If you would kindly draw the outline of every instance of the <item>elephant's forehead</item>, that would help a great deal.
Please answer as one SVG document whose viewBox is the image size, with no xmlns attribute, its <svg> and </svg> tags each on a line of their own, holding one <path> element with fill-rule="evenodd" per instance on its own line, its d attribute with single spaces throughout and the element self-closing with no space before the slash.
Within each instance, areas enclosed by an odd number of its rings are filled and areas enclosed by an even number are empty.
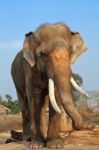
<svg viewBox="0 0 99 150">
<path fill-rule="evenodd" d="M 60 58 L 58 59 L 62 58 L 60 59 L 64 58 L 69 57 L 69 53 L 67 49 L 65 48 L 67 47 L 60 47 L 53 49 L 53 50 L 50 54 L 51 57 Z"/>
<path fill-rule="evenodd" d="M 71 35 L 69 29 L 65 27 L 57 25 L 52 25 L 54 26 L 49 26 L 45 28 L 41 28 L 40 30 L 36 31 L 36 34 L 41 38 L 39 39 L 46 40 L 47 40 L 58 37 L 63 37 L 61 38 L 67 39 L 71 38 Z"/>
</svg>

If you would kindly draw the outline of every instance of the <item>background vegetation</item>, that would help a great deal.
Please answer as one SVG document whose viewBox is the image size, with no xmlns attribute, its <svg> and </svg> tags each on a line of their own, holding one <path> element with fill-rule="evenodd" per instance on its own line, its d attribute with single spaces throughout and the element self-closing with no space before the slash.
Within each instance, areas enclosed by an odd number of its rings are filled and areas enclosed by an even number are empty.
<svg viewBox="0 0 99 150">
<path fill-rule="evenodd" d="M 15 114 L 20 112 L 20 108 L 17 100 L 14 100 L 11 96 L 7 94 L 6 96 L 5 94 L 5 99 L 1 97 L 3 96 L 0 96 L 0 104 L 10 109 L 12 114 Z"/>
<path fill-rule="evenodd" d="M 81 94 L 76 90 L 75 89 L 72 85 L 71 87 L 72 97 L 74 101 L 75 104 L 77 101 L 80 101 L 80 96 Z M 76 82 L 79 86 L 82 86 L 83 85 L 83 81 L 82 77 L 78 74 L 73 73 L 73 77 Z"/>
</svg>

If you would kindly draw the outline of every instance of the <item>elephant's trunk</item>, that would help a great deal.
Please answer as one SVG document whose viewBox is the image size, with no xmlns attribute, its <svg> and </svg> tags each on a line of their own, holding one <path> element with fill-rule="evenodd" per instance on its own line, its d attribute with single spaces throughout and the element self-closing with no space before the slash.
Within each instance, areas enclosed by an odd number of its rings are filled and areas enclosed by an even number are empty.
<svg viewBox="0 0 99 150">
<path fill-rule="evenodd" d="M 68 71 L 71 71 L 68 69 L 70 69 L 68 65 L 67 68 L 67 69 L 66 71 L 66 68 L 63 68 L 67 66 L 64 64 L 62 66 L 58 68 L 58 73 L 56 79 L 55 77 L 55 82 L 58 90 L 59 92 L 59 96 L 60 94 L 62 104 L 65 111 L 66 112 L 69 114 L 69 117 L 70 115 L 75 125 L 75 127 L 76 127 L 80 128 L 82 123 L 82 119 L 80 115 L 76 109 L 72 100 L 71 91 L 70 84 L 70 80 L 71 76 L 70 76 L 71 74 L 66 75 L 67 71 Z M 78 121 L 79 119 L 79 123 Z"/>
<path fill-rule="evenodd" d="M 55 98 L 54 89 L 54 83 L 55 83 L 56 86 L 60 95 L 62 102 L 65 108 L 67 107 L 66 104 L 67 106 L 66 102 L 67 104 L 66 100 L 67 101 L 73 104 L 71 96 L 70 83 L 71 82 L 75 88 L 77 90 L 81 93 L 87 96 L 87 92 L 86 94 L 76 83 L 72 77 L 71 79 L 71 72 L 69 58 L 68 53 L 65 48 L 61 48 L 56 51 L 52 53 L 54 54 L 50 57 L 50 58 L 52 65 L 53 71 L 52 69 L 54 76 L 53 75 L 53 80 L 50 77 L 49 81 L 49 95 L 50 101 L 54 110 L 59 113 L 61 113 L 60 109 L 56 102 Z M 54 80 L 54 82 L 53 81 Z"/>
</svg>

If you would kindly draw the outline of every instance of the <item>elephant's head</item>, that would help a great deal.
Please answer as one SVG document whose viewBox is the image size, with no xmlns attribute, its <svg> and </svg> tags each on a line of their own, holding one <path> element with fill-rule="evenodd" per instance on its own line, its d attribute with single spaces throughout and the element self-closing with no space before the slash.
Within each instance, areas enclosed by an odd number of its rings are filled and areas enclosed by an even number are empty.
<svg viewBox="0 0 99 150">
<path fill-rule="evenodd" d="M 58 112 L 60 112 L 60 110 L 56 103 L 54 93 L 54 84 L 55 84 L 58 90 L 61 97 L 62 101 L 66 101 L 65 100 L 64 98 L 67 92 L 70 92 L 70 80 L 74 85 L 76 84 L 76 88 L 81 92 L 84 94 L 86 94 L 79 86 L 78 88 L 76 82 L 75 84 L 73 78 L 71 78 L 71 72 L 70 63 L 74 61 L 76 57 L 82 53 L 85 49 L 85 46 L 82 46 L 85 44 L 80 35 L 77 31 L 76 33 L 70 31 L 70 29 L 65 25 L 61 23 L 57 24 L 45 24 L 41 26 L 37 29 L 35 33 L 31 32 L 27 34 L 26 35 L 25 40 L 23 46 L 23 56 L 27 61 L 30 65 L 32 67 L 36 65 L 39 71 L 41 71 L 44 73 L 46 73 L 46 75 L 49 81 L 49 94 L 52 106 Z"/>
<path fill-rule="evenodd" d="M 80 55 L 87 50 L 87 46 L 85 42 L 81 36 L 79 32 L 74 31 L 70 31 L 70 30 L 65 24 L 61 23 L 58 23 L 53 25 L 49 24 L 44 24 L 39 27 L 36 31 L 36 34 L 39 39 L 40 37 L 40 41 L 42 41 L 42 45 L 41 45 L 43 50 L 45 51 L 45 47 L 44 49 L 45 44 L 44 43 L 49 40 L 52 39 L 53 34 L 54 34 L 54 38 L 58 36 L 57 35 L 61 37 L 67 41 L 70 42 L 71 40 L 71 46 L 70 50 L 72 51 L 70 59 L 70 63 L 73 64 Z M 54 27 L 54 32 L 53 30 Z"/>
</svg>

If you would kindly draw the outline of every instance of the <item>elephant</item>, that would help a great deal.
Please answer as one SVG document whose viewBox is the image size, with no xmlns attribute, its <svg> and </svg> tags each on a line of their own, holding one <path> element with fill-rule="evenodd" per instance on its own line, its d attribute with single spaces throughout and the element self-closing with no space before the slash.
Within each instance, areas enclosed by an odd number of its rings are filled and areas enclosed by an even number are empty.
<svg viewBox="0 0 99 150">
<path fill-rule="evenodd" d="M 45 146 L 45 142 L 47 147 L 52 148 L 62 148 L 64 145 L 59 133 L 59 126 L 58 122 L 60 118 L 61 112 L 60 106 L 62 105 L 66 113 L 72 118 L 74 125 L 75 129 L 81 129 L 86 127 L 81 116 L 76 109 L 72 100 L 71 91 L 71 82 L 78 91 L 87 96 L 87 93 L 80 88 L 75 82 L 72 77 L 71 64 L 74 63 L 78 56 L 82 53 L 87 49 L 86 45 L 79 32 L 75 32 L 71 31 L 67 25 L 63 23 L 59 23 L 53 24 L 46 23 L 37 28 L 36 32 L 30 32 L 25 35 L 25 39 L 24 41 L 22 50 L 17 54 L 12 64 L 11 69 L 11 74 L 15 85 L 18 98 L 22 113 L 23 123 L 23 138 L 28 139 L 31 135 L 31 148 L 39 148 Z M 41 121 L 41 113 L 44 103 L 44 99 L 46 95 L 49 95 L 49 121 L 47 135 L 46 140 L 42 134 L 41 125 L 40 127 Z M 54 86 L 57 91 L 60 98 L 55 100 L 54 90 Z"/>
</svg>

